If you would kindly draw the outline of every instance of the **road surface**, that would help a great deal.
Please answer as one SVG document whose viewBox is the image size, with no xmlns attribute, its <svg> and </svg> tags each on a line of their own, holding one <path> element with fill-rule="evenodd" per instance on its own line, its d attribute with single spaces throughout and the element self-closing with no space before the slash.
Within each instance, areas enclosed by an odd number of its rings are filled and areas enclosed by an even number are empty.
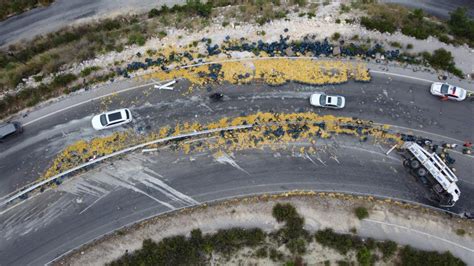
<svg viewBox="0 0 474 266">
<path fill-rule="evenodd" d="M 318 144 L 323 152 L 308 156 L 291 152 L 308 143 L 298 143 L 286 150 L 240 151 L 216 159 L 213 152 L 185 155 L 165 149 L 156 154 L 146 155 L 135 153 L 111 164 L 103 164 L 94 171 L 72 179 L 55 190 L 49 191 L 1 214 L 0 261 L 6 265 L 43 264 L 71 249 L 124 225 L 155 215 L 192 205 L 225 198 L 256 193 L 284 191 L 295 189 L 338 191 L 386 196 L 433 205 L 427 196 L 426 190 L 404 171 L 400 158 L 393 154 L 385 156 L 386 147 L 360 143 L 352 138 L 338 137 Z M 130 107 L 136 120 L 126 128 L 145 133 L 165 125 L 188 121 L 214 121 L 220 118 L 251 114 L 259 111 L 292 112 L 310 111 L 341 116 L 354 116 L 380 123 L 392 124 L 406 133 L 413 127 L 417 133 L 436 138 L 473 139 L 473 107 L 471 102 L 442 102 L 429 94 L 427 82 L 375 74 L 372 83 L 350 82 L 342 85 L 313 87 L 295 84 L 278 87 L 269 87 L 261 84 L 220 86 L 211 90 L 197 90 L 183 98 L 183 82 L 173 91 L 159 91 L 147 87 L 128 91 L 104 100 L 90 102 L 45 118 L 26 127 L 25 133 L 7 144 L 0 154 L 2 174 L 1 184 L 3 196 L 15 187 L 17 180 L 24 184 L 31 181 L 50 163 L 56 152 L 77 139 L 88 139 L 101 134 L 111 134 L 107 131 L 97 132 L 90 127 L 90 117 L 102 109 Z M 472 157 L 453 154 L 457 162 L 461 199 L 451 211 L 457 212 L 472 211 L 474 199 L 474 166 Z M 308 105 L 308 96 L 317 90 L 346 96 L 346 108 L 342 110 L 328 110 L 316 109 Z M 211 103 L 207 97 L 213 90 L 225 93 L 224 102 Z M 11 168 L 16 163 L 19 169 Z"/>
</svg>

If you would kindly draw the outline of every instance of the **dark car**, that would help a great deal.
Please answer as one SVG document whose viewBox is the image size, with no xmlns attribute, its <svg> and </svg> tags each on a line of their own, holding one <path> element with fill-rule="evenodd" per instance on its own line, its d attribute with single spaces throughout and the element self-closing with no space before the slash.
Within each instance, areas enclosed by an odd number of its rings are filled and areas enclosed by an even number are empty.
<svg viewBox="0 0 474 266">
<path fill-rule="evenodd" d="M 15 135 L 19 134 L 23 132 L 23 129 L 20 123 L 18 122 L 8 122 L 4 123 L 1 123 L 0 126 L 0 143 L 4 141 L 8 138 Z"/>
</svg>

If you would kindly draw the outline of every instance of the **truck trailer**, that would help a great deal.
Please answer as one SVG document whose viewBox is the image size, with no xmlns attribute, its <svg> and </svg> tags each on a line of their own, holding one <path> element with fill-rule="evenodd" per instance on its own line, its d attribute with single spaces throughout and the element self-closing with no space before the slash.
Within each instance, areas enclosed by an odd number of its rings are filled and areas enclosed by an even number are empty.
<svg viewBox="0 0 474 266">
<path fill-rule="evenodd" d="M 429 187 L 440 207 L 452 207 L 459 199 L 460 195 L 460 191 L 456 183 L 458 179 L 454 173 L 436 153 L 431 153 L 426 150 L 415 142 L 407 141 L 401 146 L 402 155 L 405 159 L 403 162 L 404 167 L 408 169 L 412 175 L 420 179 L 420 181 Z"/>
</svg>

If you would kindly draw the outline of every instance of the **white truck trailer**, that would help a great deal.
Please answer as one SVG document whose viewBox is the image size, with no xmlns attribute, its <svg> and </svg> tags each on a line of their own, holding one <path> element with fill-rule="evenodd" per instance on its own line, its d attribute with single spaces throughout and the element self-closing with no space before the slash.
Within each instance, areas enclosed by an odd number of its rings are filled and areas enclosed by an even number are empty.
<svg viewBox="0 0 474 266">
<path fill-rule="evenodd" d="M 419 178 L 424 183 L 429 186 L 434 194 L 436 202 L 438 200 L 440 207 L 452 207 L 459 199 L 460 195 L 460 191 L 456 183 L 458 179 L 454 173 L 436 153 L 431 153 L 426 150 L 415 142 L 405 142 L 402 146 L 404 160 L 403 165 L 415 176 Z"/>
</svg>

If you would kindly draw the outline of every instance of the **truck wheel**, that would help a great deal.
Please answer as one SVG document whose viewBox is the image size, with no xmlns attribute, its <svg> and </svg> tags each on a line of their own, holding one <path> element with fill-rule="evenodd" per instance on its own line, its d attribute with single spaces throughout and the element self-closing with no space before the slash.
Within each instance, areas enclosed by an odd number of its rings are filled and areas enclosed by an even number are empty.
<svg viewBox="0 0 474 266">
<path fill-rule="evenodd" d="M 403 162 L 403 166 L 407 168 L 410 168 L 410 160 L 409 159 L 405 159 Z"/>
<path fill-rule="evenodd" d="M 423 167 L 419 168 L 416 172 L 416 173 L 419 177 L 423 177 L 426 176 L 427 172 L 428 171 L 424 168 Z"/>
<path fill-rule="evenodd" d="M 412 160 L 410 163 L 410 165 L 412 169 L 416 169 L 420 167 L 421 165 L 419 161 L 417 160 Z"/>
</svg>

